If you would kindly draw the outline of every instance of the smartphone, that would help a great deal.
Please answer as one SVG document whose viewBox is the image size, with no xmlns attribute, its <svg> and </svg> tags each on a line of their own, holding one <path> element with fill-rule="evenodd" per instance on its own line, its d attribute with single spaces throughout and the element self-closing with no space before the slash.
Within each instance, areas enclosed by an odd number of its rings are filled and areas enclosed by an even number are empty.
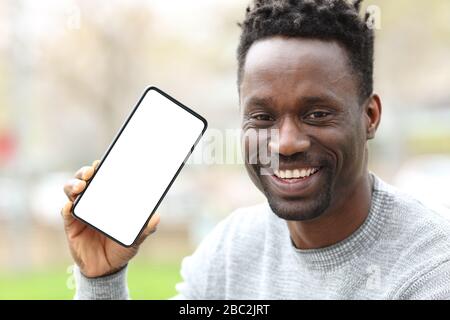
<svg viewBox="0 0 450 320">
<path fill-rule="evenodd" d="M 156 87 L 152 86 L 146 89 L 144 93 L 118 132 L 102 158 L 98 168 L 84 190 L 75 200 L 72 211 L 73 216 L 101 232 L 118 243 L 126 247 L 132 246 L 144 229 L 207 128 L 207 121 L 197 113 Z"/>
</svg>

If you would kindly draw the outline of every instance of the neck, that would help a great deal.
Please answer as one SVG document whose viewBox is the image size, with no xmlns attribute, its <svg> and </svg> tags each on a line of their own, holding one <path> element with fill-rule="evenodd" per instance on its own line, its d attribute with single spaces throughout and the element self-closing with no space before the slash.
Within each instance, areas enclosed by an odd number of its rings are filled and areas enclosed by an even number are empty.
<svg viewBox="0 0 450 320">
<path fill-rule="evenodd" d="M 342 200 L 337 201 L 319 217 L 313 220 L 303 221 L 287 221 L 287 223 L 291 238 L 295 246 L 299 249 L 314 249 L 321 248 L 332 245 L 345 239 L 357 230 L 363 223 L 368 215 L 370 207 L 372 191 L 372 183 L 367 172 L 348 190 L 348 197 L 341 197 Z"/>
</svg>

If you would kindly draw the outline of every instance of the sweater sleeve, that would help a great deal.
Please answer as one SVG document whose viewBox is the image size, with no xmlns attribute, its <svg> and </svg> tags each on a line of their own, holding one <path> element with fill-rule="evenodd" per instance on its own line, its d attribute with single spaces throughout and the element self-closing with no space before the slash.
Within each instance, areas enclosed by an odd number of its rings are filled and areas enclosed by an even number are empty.
<svg viewBox="0 0 450 320">
<path fill-rule="evenodd" d="M 224 247 L 226 244 L 225 235 L 230 219 L 226 219 L 219 222 L 202 241 L 193 254 L 184 258 L 181 265 L 181 271 L 182 281 L 176 285 L 177 295 L 172 299 L 188 299 L 192 300 L 197 299 L 224 299 L 224 286 L 226 274 L 225 266 Z"/>
<path fill-rule="evenodd" d="M 418 300 L 450 300 L 450 261 L 446 261 L 428 271 L 410 285 L 399 295 L 399 299 Z"/>
<path fill-rule="evenodd" d="M 77 265 L 75 265 L 73 270 L 75 279 L 76 287 L 75 300 L 123 300 L 130 299 L 127 283 L 126 275 L 127 273 L 127 266 L 115 273 L 107 276 L 95 278 L 89 278 L 83 275 Z"/>
</svg>

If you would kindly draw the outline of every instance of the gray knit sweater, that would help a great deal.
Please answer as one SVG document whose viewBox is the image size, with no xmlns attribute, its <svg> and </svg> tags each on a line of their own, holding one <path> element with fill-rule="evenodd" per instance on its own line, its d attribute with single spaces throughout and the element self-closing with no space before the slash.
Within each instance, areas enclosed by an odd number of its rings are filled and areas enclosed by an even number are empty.
<svg viewBox="0 0 450 320">
<path fill-rule="evenodd" d="M 176 286 L 178 299 L 450 299 L 450 222 L 448 218 L 427 208 L 418 201 L 401 192 L 374 176 L 374 187 L 370 212 L 365 222 L 347 239 L 328 247 L 309 250 L 299 250 L 294 247 L 290 238 L 286 222 L 272 212 L 267 202 L 251 207 L 238 209 L 217 225 L 192 255 L 183 260 L 181 270 L 183 281 Z M 112 275 L 95 279 L 86 278 L 75 267 L 75 277 L 77 285 L 76 299 L 129 299 L 126 277 L 127 268 Z"/>
</svg>

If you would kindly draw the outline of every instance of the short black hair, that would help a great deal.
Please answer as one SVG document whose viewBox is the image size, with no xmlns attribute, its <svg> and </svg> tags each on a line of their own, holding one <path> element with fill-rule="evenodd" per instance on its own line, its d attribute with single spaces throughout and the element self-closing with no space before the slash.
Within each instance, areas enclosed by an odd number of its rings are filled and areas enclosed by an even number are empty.
<svg viewBox="0 0 450 320">
<path fill-rule="evenodd" d="M 252 44 L 256 41 L 274 36 L 314 38 L 325 40 L 334 40 L 343 45 L 347 52 L 351 67 L 358 77 L 361 102 L 373 93 L 374 35 L 373 29 L 369 24 L 370 13 L 366 13 L 364 17 L 360 17 L 359 13 L 362 0 L 356 0 L 351 3 L 345 0 L 254 0 L 253 5 L 247 7 L 244 21 L 238 24 L 242 30 L 237 51 L 238 69 L 238 90 L 241 83 L 243 70 L 247 53 Z"/>
</svg>

